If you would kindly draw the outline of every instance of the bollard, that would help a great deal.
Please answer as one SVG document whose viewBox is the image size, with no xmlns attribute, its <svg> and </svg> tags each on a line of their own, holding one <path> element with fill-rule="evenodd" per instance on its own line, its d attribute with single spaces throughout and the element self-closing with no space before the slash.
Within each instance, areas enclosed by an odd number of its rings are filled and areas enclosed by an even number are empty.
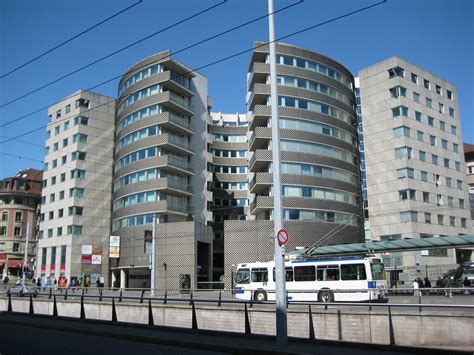
<svg viewBox="0 0 474 355">
<path fill-rule="evenodd" d="M 117 322 L 117 317 L 115 304 L 114 297 L 112 297 L 112 322 Z"/>
<path fill-rule="evenodd" d="M 421 295 L 421 291 L 419 291 L 418 298 L 418 303 L 421 304 L 422 302 L 421 297 L 422 299 Z M 422 307 L 420 305 L 419 310 L 420 313 L 422 311 Z"/>
<path fill-rule="evenodd" d="M 341 316 L 341 312 L 338 308 L 337 312 L 338 326 L 338 340 L 341 341 L 342 341 L 342 331 Z"/>
<path fill-rule="evenodd" d="M 56 295 L 54 295 L 53 302 L 53 317 L 57 317 L 58 315 L 57 304 L 56 299 Z"/>
<path fill-rule="evenodd" d="M 103 292 L 101 288 L 99 291 L 99 302 L 103 301 L 102 300 Z"/>
<path fill-rule="evenodd" d="M 314 340 L 315 338 L 315 333 L 313 320 L 312 313 L 311 305 L 309 305 L 309 339 Z"/>
<path fill-rule="evenodd" d="M 151 299 L 149 299 L 149 310 L 148 325 L 153 326 L 154 326 L 153 311 L 152 313 Z"/>
<path fill-rule="evenodd" d="M 163 304 L 167 304 L 167 290 L 165 290 L 165 293 L 164 300 Z"/>
<path fill-rule="evenodd" d="M 8 312 L 12 312 L 12 308 L 11 297 L 10 290 L 7 291 L 8 295 Z"/>
<path fill-rule="evenodd" d="M 218 307 L 221 307 L 221 303 L 222 295 L 220 290 L 219 292 L 219 296 Z"/>
<path fill-rule="evenodd" d="M 120 292 L 119 298 L 119 302 L 122 302 L 122 299 L 123 289 L 121 289 Z"/>
<path fill-rule="evenodd" d="M 52 295 L 52 289 L 50 289 L 49 295 L 48 299 L 51 299 Z"/>
<path fill-rule="evenodd" d="M 142 290 L 141 294 L 140 303 L 141 305 L 143 302 L 143 301 L 145 290 Z"/>
<path fill-rule="evenodd" d="M 192 305 L 193 303 L 193 291 L 191 291 L 190 294 L 190 303 L 188 304 Z"/>
<path fill-rule="evenodd" d="M 34 314 L 33 302 L 33 298 L 31 294 L 30 297 L 29 310 L 29 314 Z"/>
<path fill-rule="evenodd" d="M 247 304 L 246 302 L 245 304 L 245 333 L 246 335 L 251 334 L 250 322 L 248 313 Z"/>
<path fill-rule="evenodd" d="M 68 289 L 66 287 L 65 293 L 64 300 L 67 300 L 68 293 Z"/>
<path fill-rule="evenodd" d="M 198 330 L 198 326 L 196 314 L 195 305 L 194 301 L 192 301 L 192 329 L 194 330 Z"/>
<path fill-rule="evenodd" d="M 80 319 L 84 319 L 87 317 L 85 317 L 84 300 L 84 295 L 82 295 L 81 298 L 81 304 L 80 315 Z"/>
<path fill-rule="evenodd" d="M 390 345 L 393 346 L 395 345 L 395 339 L 393 325 L 392 321 L 391 310 L 390 306 L 388 306 L 388 310 L 389 324 L 389 333 Z"/>
</svg>

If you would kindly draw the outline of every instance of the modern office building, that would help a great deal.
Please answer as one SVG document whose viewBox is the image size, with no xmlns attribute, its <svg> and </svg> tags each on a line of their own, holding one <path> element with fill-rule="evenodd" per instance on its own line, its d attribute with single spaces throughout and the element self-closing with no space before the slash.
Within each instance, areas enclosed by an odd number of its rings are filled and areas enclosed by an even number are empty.
<svg viewBox="0 0 474 355">
<path fill-rule="evenodd" d="M 319 53 L 291 45 L 277 44 L 277 69 L 282 185 L 282 200 L 284 224 L 290 235 L 289 249 L 299 246 L 309 246 L 321 242 L 332 244 L 358 242 L 363 240 L 361 220 L 362 210 L 357 125 L 354 96 L 354 79 L 350 71 L 334 60 Z M 256 41 L 249 67 L 247 105 L 249 116 L 249 148 L 250 152 L 249 169 L 251 174 L 250 191 L 255 196 L 250 205 L 250 213 L 256 221 L 226 221 L 225 232 L 226 273 L 230 272 L 231 265 L 242 261 L 269 260 L 273 257 L 272 230 L 273 194 L 271 120 L 269 72 L 269 47 Z"/>
<path fill-rule="evenodd" d="M 474 145 L 470 144 L 464 144 L 464 151 L 466 164 L 467 174 L 467 181 L 469 189 L 469 195 L 471 215 L 471 219 L 474 219 Z"/>
<path fill-rule="evenodd" d="M 219 280 L 224 273 L 224 220 L 246 220 L 250 218 L 249 209 L 249 201 L 250 197 L 249 188 L 248 159 L 248 142 L 247 137 L 248 127 L 247 114 L 227 114 L 211 112 L 209 127 L 209 151 L 211 155 L 210 168 L 213 177 L 209 189 L 213 194 L 213 199 L 210 208 L 213 213 L 213 221 L 212 225 L 214 234 L 213 251 L 213 280 Z"/>
<path fill-rule="evenodd" d="M 112 235 L 120 237 L 120 258 L 115 259 L 111 266 L 113 282 L 123 287 L 150 287 L 149 255 L 144 251 L 144 232 L 152 229 L 152 216 L 157 215 L 158 287 L 177 287 L 179 278 L 184 272 L 191 277 L 193 286 L 198 277 L 207 282 L 212 276 L 212 231 L 207 230 L 207 222 L 213 220 L 207 204 L 212 198 L 212 193 L 206 189 L 211 176 L 206 167 L 210 157 L 207 150 L 208 136 L 207 130 L 209 102 L 207 94 L 207 79 L 171 57 L 170 51 L 163 51 L 140 61 L 126 71 L 119 83 L 115 136 Z"/>
<path fill-rule="evenodd" d="M 0 180 L 0 277 L 8 275 L 11 276 L 21 276 L 23 270 L 33 271 L 36 254 L 36 247 L 40 205 L 41 199 L 42 171 L 33 169 L 23 169 L 13 176 Z M 27 263 L 23 266 L 24 262 L 25 248 L 28 248 L 27 257 Z"/>
<path fill-rule="evenodd" d="M 366 163 L 368 204 L 372 240 L 386 240 L 464 234 L 471 233 L 471 221 L 469 213 L 467 188 L 457 95 L 454 85 L 398 57 L 394 57 L 364 69 L 359 72 Z M 442 249 L 385 256 L 385 261 L 389 270 L 404 269 L 399 279 L 406 282 L 417 276 L 427 276 L 431 279 L 435 279 L 450 269 L 456 268 L 457 259 L 455 250 Z"/>
<path fill-rule="evenodd" d="M 82 279 L 94 283 L 97 277 L 102 276 L 108 281 L 109 266 L 108 249 L 111 219 L 111 206 L 115 103 L 115 99 L 87 91 L 80 90 L 49 108 L 50 122 L 47 127 L 45 166 L 43 180 L 41 218 L 37 254 L 37 275 L 51 280 L 66 277 L 71 285 Z"/>
</svg>

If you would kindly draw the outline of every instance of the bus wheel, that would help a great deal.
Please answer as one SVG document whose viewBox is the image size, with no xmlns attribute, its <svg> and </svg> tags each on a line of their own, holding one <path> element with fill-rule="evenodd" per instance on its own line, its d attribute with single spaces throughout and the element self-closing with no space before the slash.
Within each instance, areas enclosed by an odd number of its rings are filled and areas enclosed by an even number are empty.
<svg viewBox="0 0 474 355">
<path fill-rule="evenodd" d="M 254 300 L 257 301 L 266 301 L 267 299 L 267 295 L 265 291 L 256 291 L 254 295 Z"/>
<path fill-rule="evenodd" d="M 328 290 L 323 290 L 318 293 L 318 301 L 321 302 L 327 303 L 332 302 L 334 302 L 334 296 L 332 292 Z"/>
</svg>

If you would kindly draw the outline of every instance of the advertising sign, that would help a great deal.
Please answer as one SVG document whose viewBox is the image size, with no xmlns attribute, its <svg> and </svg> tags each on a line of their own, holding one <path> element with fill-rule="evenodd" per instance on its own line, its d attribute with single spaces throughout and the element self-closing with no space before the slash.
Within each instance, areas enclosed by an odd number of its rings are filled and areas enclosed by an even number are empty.
<svg viewBox="0 0 474 355">
<path fill-rule="evenodd" d="M 109 258 L 119 258 L 120 256 L 120 236 L 110 236 L 109 249 Z"/>
<path fill-rule="evenodd" d="M 92 255 L 92 260 L 91 258 L 92 264 L 99 265 L 102 263 L 101 260 L 102 256 L 100 255 Z"/>
<path fill-rule="evenodd" d="M 81 258 L 81 262 L 84 264 L 91 264 L 92 260 L 92 255 L 82 255 Z"/>
<path fill-rule="evenodd" d="M 65 272 L 65 268 L 66 270 L 65 265 L 66 264 L 61 264 L 60 267 L 60 272 Z"/>
<path fill-rule="evenodd" d="M 58 279 L 58 287 L 61 288 L 65 288 L 67 285 L 67 278 L 64 276 L 60 276 Z"/>
<path fill-rule="evenodd" d="M 94 245 L 92 249 L 92 255 L 102 255 L 102 246 L 98 245 Z"/>
<path fill-rule="evenodd" d="M 92 255 L 92 245 L 82 245 L 82 254 L 85 255 Z"/>
</svg>

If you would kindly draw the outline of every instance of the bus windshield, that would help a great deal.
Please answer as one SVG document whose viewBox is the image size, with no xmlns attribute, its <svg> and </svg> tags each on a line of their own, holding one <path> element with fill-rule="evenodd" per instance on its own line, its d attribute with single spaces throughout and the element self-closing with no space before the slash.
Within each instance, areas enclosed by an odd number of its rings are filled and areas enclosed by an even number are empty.
<svg viewBox="0 0 474 355">
<path fill-rule="evenodd" d="M 371 267 L 372 279 L 375 280 L 385 280 L 386 278 L 384 266 L 380 259 L 372 259 L 371 263 Z"/>
<path fill-rule="evenodd" d="M 248 269 L 239 269 L 236 274 L 235 279 L 236 284 L 248 284 L 250 281 L 250 270 Z"/>
</svg>

